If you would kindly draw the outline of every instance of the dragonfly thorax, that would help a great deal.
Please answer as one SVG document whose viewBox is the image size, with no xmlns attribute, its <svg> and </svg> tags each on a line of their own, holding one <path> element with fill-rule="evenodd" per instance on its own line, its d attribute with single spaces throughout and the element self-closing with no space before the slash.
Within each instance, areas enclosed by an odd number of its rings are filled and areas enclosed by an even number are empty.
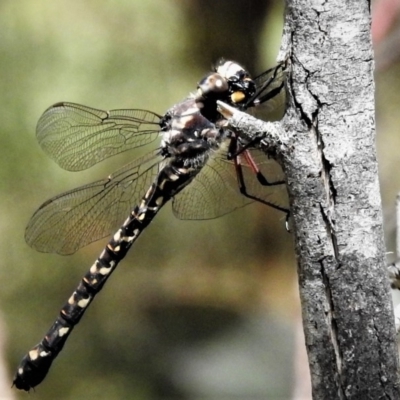
<svg viewBox="0 0 400 400">
<path fill-rule="evenodd" d="M 164 155 L 172 157 L 184 159 L 185 165 L 198 164 L 202 164 L 206 162 L 206 154 L 212 150 L 218 148 L 225 135 L 224 130 L 217 128 L 216 125 L 203 116 L 197 103 L 194 98 L 189 98 L 177 104 L 168 111 L 162 119 L 161 125 L 163 134 L 161 147 Z"/>
</svg>

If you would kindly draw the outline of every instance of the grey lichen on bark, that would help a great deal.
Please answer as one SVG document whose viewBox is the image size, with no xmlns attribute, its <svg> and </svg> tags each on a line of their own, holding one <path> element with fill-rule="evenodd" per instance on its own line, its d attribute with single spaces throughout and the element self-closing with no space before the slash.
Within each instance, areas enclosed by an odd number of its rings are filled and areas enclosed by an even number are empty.
<svg viewBox="0 0 400 400">
<path fill-rule="evenodd" d="M 288 97 L 287 111 L 280 123 L 264 123 L 233 110 L 229 123 L 246 139 L 264 137 L 260 145 L 268 152 L 273 149 L 286 174 L 291 207 L 292 230 L 295 238 L 303 321 L 311 375 L 314 399 L 400 399 L 399 366 L 389 282 L 387 277 L 382 224 L 382 216 L 375 143 L 374 89 L 373 72 L 374 65 L 370 29 L 370 3 L 365 0 L 329 1 L 287 0 L 281 59 L 286 58 L 288 63 L 287 89 Z"/>
</svg>

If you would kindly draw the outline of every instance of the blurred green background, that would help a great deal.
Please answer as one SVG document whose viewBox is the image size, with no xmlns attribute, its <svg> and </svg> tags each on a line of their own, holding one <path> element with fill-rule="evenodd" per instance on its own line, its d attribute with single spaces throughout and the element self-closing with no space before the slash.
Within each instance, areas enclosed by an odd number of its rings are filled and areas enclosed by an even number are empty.
<svg viewBox="0 0 400 400">
<path fill-rule="evenodd" d="M 11 384 L 12 375 L 21 358 L 45 333 L 83 274 L 95 260 L 106 241 L 93 244 L 68 257 L 37 253 L 24 243 L 24 229 L 31 215 L 42 202 L 56 194 L 107 175 L 135 157 L 135 152 L 128 152 L 84 172 L 74 173 L 63 171 L 42 152 L 35 139 L 35 124 L 47 106 L 59 101 L 71 101 L 103 109 L 124 108 L 146 108 L 161 113 L 195 89 L 197 83 L 218 57 L 233 58 L 257 74 L 274 64 L 280 43 L 283 10 L 281 1 L 235 0 L 151 0 L 21 1 L 3 0 L 0 4 L 0 76 L 2 121 L 0 135 L 1 234 L 0 296 L 3 325 L 1 329 L 6 362 L 6 386 Z M 201 222 L 176 220 L 168 204 L 135 245 L 77 327 L 43 383 L 31 395 L 13 390 L 0 398 L 75 399 L 214 399 L 247 398 L 290 399 L 293 382 L 293 329 L 299 314 L 292 240 L 285 230 L 284 215 L 255 203 L 222 218 Z M 378 143 L 382 165 L 383 198 L 389 220 L 393 219 L 394 198 L 400 184 L 393 181 L 393 169 L 398 156 L 398 136 L 390 136 L 389 126 L 397 126 L 398 91 L 392 88 L 399 74 L 392 69 L 391 81 L 378 77 L 378 84 L 391 107 L 381 103 L 379 124 L 385 129 Z M 389 247 L 393 245 L 393 225 L 388 224 Z"/>
<path fill-rule="evenodd" d="M 1 308 L 3 313 L 9 385 L 16 367 L 24 353 L 40 340 L 83 274 L 99 254 L 106 241 L 95 243 L 68 257 L 37 253 L 24 243 L 24 229 L 31 215 L 42 202 L 61 192 L 105 176 L 136 156 L 133 150 L 81 173 L 64 172 L 42 152 L 35 139 L 35 125 L 42 112 L 53 103 L 66 100 L 104 109 L 121 108 L 146 108 L 161 113 L 195 89 L 198 81 L 219 56 L 240 61 L 256 74 L 275 64 L 282 26 L 282 10 L 279 2 L 237 1 L 53 1 L 5 1 L 0 3 L 1 95 L 1 197 Z M 291 388 L 291 351 L 292 345 L 290 316 L 294 315 L 293 296 L 295 266 L 290 235 L 285 232 L 283 215 L 258 205 L 252 205 L 215 221 L 177 221 L 168 204 L 136 244 L 77 327 L 45 380 L 30 397 L 45 399 L 127 399 L 252 397 L 266 393 L 271 398 L 288 398 Z M 13 394 L 20 399 L 29 396 L 14 389 Z"/>
</svg>

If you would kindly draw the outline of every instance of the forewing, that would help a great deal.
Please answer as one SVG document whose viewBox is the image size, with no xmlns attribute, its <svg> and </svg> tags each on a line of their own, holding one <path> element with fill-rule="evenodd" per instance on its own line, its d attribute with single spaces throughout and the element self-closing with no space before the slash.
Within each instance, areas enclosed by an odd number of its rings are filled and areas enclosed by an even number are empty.
<svg viewBox="0 0 400 400">
<path fill-rule="evenodd" d="M 66 192 L 47 201 L 34 213 L 26 229 L 25 236 L 27 243 L 38 251 L 45 252 L 53 252 L 61 254 L 72 254 L 85 245 L 111 234 L 119 228 L 129 215 L 134 206 L 138 204 L 152 183 L 160 168 L 163 158 L 155 151 L 144 156 L 127 165 L 105 179 L 100 180 Z"/>
<path fill-rule="evenodd" d="M 62 102 L 54 105 L 47 109 L 38 121 L 36 132 L 38 141 L 43 150 L 63 168 L 72 171 L 83 170 L 107 158 L 127 150 L 145 145 L 152 142 L 158 138 L 160 129 L 159 124 L 160 116 L 150 111 L 137 109 L 127 109 L 104 111 L 72 103 Z"/>
<path fill-rule="evenodd" d="M 173 211 L 178 218 L 195 220 L 212 219 L 229 213 L 254 201 L 240 193 L 234 162 L 227 159 L 227 143 L 224 143 L 219 150 L 213 153 L 206 165 L 189 185 L 173 198 Z M 269 187 L 261 185 L 248 164 L 243 159 L 242 168 L 247 190 L 252 195 L 280 206 L 286 207 L 287 201 L 286 188 L 284 184 Z M 283 181 L 284 177 L 281 168 L 274 160 L 270 159 L 263 153 L 257 150 L 251 150 L 252 156 L 259 165 L 260 170 L 272 181 Z"/>
</svg>

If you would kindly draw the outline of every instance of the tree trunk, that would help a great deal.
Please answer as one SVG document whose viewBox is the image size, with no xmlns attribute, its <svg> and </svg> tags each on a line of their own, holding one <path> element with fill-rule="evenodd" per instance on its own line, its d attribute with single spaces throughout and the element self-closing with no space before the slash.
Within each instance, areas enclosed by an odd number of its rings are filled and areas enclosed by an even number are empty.
<svg viewBox="0 0 400 400">
<path fill-rule="evenodd" d="M 295 238 L 304 329 L 312 382 L 313 399 L 400 399 L 399 368 L 392 306 L 385 262 L 385 248 L 383 238 L 382 217 L 375 144 L 373 57 L 370 30 L 370 2 L 366 0 L 329 1 L 287 0 L 282 52 L 282 58 L 288 58 L 288 109 L 281 123 L 261 123 L 234 111 L 230 124 L 244 133 L 240 135 L 248 139 L 267 129 L 262 143 L 267 152 L 276 152 L 286 174 L 291 207 L 292 227 Z"/>
</svg>

